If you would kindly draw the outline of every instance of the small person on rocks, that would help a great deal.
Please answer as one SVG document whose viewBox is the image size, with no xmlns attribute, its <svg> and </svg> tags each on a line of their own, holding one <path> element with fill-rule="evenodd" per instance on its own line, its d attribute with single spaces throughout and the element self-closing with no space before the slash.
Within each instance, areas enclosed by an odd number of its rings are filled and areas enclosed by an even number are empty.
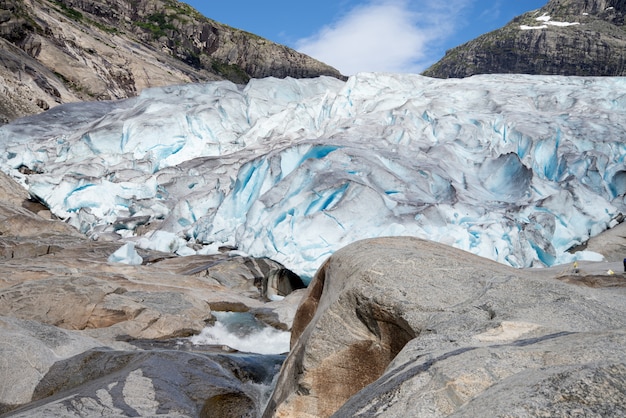
<svg viewBox="0 0 626 418">
<path fill-rule="evenodd" d="M 626 258 L 624 258 L 623 263 L 624 267 L 624 271 L 626 274 Z"/>
</svg>

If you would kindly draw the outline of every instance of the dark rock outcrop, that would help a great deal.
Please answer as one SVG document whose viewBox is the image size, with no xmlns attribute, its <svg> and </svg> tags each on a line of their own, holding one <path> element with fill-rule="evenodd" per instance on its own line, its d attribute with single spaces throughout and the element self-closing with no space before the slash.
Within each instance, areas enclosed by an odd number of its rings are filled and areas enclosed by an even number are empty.
<svg viewBox="0 0 626 418">
<path fill-rule="evenodd" d="M 483 35 L 467 43 L 449 50 L 442 59 L 424 72 L 426 76 L 441 78 L 462 78 L 477 74 L 511 73 L 577 76 L 626 76 L 626 34 L 625 28 L 626 4 L 623 0 L 551 0 L 543 8 L 518 16 L 502 28 Z"/>
</svg>

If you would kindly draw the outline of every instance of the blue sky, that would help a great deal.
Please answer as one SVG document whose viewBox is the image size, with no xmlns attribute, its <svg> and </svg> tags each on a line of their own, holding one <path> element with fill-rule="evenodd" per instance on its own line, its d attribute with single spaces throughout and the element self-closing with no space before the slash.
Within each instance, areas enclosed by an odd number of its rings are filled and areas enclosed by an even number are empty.
<svg viewBox="0 0 626 418">
<path fill-rule="evenodd" d="M 209 18 L 236 28 L 250 32 L 305 53 L 339 69 L 346 76 L 362 71 L 407 72 L 419 73 L 443 57 L 446 50 L 502 26 L 518 15 L 544 6 L 549 0 L 316 0 L 312 1 L 270 0 L 262 2 L 257 0 L 241 0 L 237 1 L 189 0 L 187 3 Z"/>
</svg>

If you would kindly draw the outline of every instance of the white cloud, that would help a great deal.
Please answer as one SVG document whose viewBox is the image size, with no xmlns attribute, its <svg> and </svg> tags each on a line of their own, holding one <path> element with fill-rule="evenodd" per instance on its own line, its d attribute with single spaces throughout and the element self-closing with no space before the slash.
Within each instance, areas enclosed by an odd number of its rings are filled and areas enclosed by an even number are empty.
<svg viewBox="0 0 626 418">
<path fill-rule="evenodd" d="M 313 36 L 299 40 L 296 44 L 297 50 L 335 67 L 345 75 L 349 75 L 364 71 L 378 72 L 417 73 L 422 71 L 433 62 L 431 44 L 438 43 L 454 33 L 456 16 L 473 0 L 449 0 L 445 2 L 438 0 L 409 1 L 399 0 L 370 0 L 369 3 L 356 7 L 336 22 L 323 28 Z"/>
</svg>

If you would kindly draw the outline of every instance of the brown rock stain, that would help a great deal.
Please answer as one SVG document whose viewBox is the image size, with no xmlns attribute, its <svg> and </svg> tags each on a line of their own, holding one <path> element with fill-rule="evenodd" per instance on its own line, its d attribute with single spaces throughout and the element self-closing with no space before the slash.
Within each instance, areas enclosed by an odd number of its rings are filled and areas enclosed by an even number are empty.
<svg viewBox="0 0 626 418">
<path fill-rule="evenodd" d="M 328 266 L 328 260 L 319 269 L 309 285 L 307 294 L 303 299 L 298 308 L 294 318 L 291 333 L 290 346 L 293 348 L 296 342 L 303 332 L 304 330 L 314 317 L 322 295 L 326 277 L 326 273 Z"/>
</svg>

